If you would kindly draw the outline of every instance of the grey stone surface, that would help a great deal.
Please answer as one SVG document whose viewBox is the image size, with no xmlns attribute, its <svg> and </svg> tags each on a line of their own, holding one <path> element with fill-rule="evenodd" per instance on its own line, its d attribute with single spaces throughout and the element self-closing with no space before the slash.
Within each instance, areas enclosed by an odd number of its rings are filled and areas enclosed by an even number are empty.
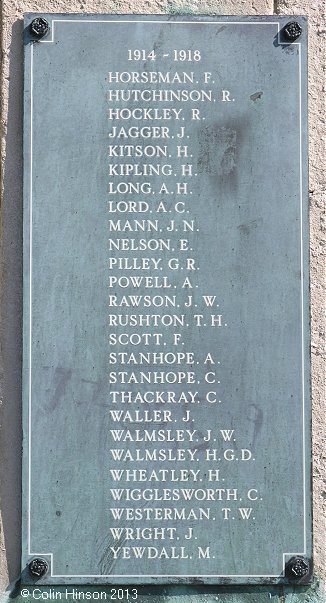
<svg viewBox="0 0 326 603">
<path fill-rule="evenodd" d="M 309 31 L 308 67 L 309 89 L 309 171 L 310 217 L 311 305 L 311 339 L 313 427 L 313 447 L 314 529 L 314 543 L 315 567 L 325 575 L 326 561 L 326 506 L 325 483 L 326 448 L 323 444 L 325 436 L 325 354 L 325 322 L 324 318 L 325 302 L 325 252 L 323 246 L 325 242 L 325 79 L 323 70 L 325 70 L 325 38 L 326 32 L 323 2 L 316 1 L 308 2 L 278 0 L 277 5 L 277 14 L 300 14 L 304 12 L 308 15 Z"/>
<path fill-rule="evenodd" d="M 298 104 L 298 66 L 301 59 L 302 86 L 306 90 L 306 32 L 300 37 L 300 57 L 295 47 L 275 45 L 276 20 L 282 29 L 288 18 L 271 16 L 262 18 L 200 17 L 189 24 L 189 16 L 154 17 L 105 17 L 94 15 L 91 24 L 80 23 L 80 18 L 48 15 L 54 43 L 25 43 L 26 109 L 24 128 L 25 179 L 33 178 L 33 305 L 31 429 L 27 430 L 29 343 L 24 337 L 24 453 L 31 447 L 32 468 L 26 453 L 24 467 L 24 488 L 31 477 L 31 510 L 27 508 L 28 495 L 23 497 L 23 516 L 31 518 L 30 538 L 23 526 L 23 568 L 30 559 L 29 550 L 53 553 L 52 574 L 41 579 L 42 584 L 79 582 L 77 574 L 88 574 L 88 581 L 119 582 L 123 574 L 125 583 L 166 582 L 172 573 L 175 580 L 193 583 L 195 576 L 203 582 L 264 583 L 252 575 L 273 575 L 273 583 L 280 583 L 284 551 L 303 551 L 302 488 L 307 484 L 307 503 L 310 497 L 310 461 L 305 481 L 299 467 L 302 442 L 301 342 L 300 313 L 300 240 L 302 223 L 304 298 L 308 299 L 306 142 L 305 127 L 298 124 L 306 122 L 306 93 Z M 257 487 L 265 503 L 255 505 L 252 522 L 234 521 L 232 530 L 222 516 L 223 503 L 208 504 L 217 523 L 169 521 L 179 542 L 192 557 L 162 564 L 150 559 L 112 562 L 109 507 L 114 506 L 109 491 L 116 486 L 110 474 L 97 485 L 98 471 L 108 465 L 107 449 L 112 446 L 108 418 L 112 387 L 108 381 L 106 325 L 108 312 L 120 313 L 122 309 L 107 308 L 108 289 L 107 276 L 117 277 L 131 273 L 105 269 L 109 232 L 107 221 L 108 182 L 106 165 L 107 141 L 102 132 L 112 135 L 108 113 L 116 103 L 106 104 L 108 69 L 122 72 L 131 65 L 126 62 L 126 39 L 130 47 L 158 48 L 156 61 L 150 68 L 171 69 L 171 61 L 161 57 L 177 43 L 186 49 L 189 39 L 202 53 L 202 66 L 191 64 L 199 81 L 203 70 L 219 74 L 219 80 L 230 85 L 235 104 L 219 102 L 219 87 L 213 85 L 217 105 L 200 103 L 203 122 L 192 120 L 189 104 L 173 103 L 184 115 L 192 158 L 201 178 L 189 181 L 193 197 L 186 196 L 188 209 L 201 234 L 190 238 L 200 275 L 194 275 L 196 310 L 205 313 L 200 293 L 216 293 L 227 328 L 204 329 L 204 338 L 195 326 L 191 310 L 187 315 L 190 327 L 184 335 L 187 349 L 194 350 L 200 405 L 191 408 L 192 427 L 200 441 L 206 429 L 228 425 L 230 420 L 243 445 L 253 446 L 254 463 L 219 463 L 228 487 L 236 470 L 240 497 L 244 483 Z M 204 402 L 206 391 L 202 362 L 209 350 L 222 357 L 222 405 L 213 407 Z M 169 250 L 160 261 L 182 309 L 190 293 L 180 290 L 183 275 L 168 269 Z M 309 348 L 307 344 L 305 397 L 308 457 L 310 433 Z M 177 123 L 169 122 L 169 150 L 176 173 L 181 169 L 176 150 Z M 24 251 L 29 254 L 29 216 L 32 200 L 27 188 L 24 200 Z M 156 215 L 157 191 L 166 178 L 155 177 L 150 205 L 164 232 L 169 216 Z M 298 154 L 294 153 L 302 133 L 304 210 L 301 218 Z M 28 330 L 29 259 L 24 266 L 24 328 Z M 196 467 L 200 472 L 201 488 L 206 488 L 207 463 L 199 450 Z M 30 152 L 29 83 L 33 84 L 33 148 Z M 307 504 L 306 556 L 310 558 L 310 516 Z M 210 559 L 199 560 L 197 548 L 210 544 Z M 181 428 L 184 410 L 181 405 L 170 413 Z M 164 329 L 164 343 L 171 350 L 173 329 Z M 184 537 L 187 525 L 195 530 L 191 545 Z M 309 329 L 305 310 L 303 336 L 308 345 Z M 157 462 L 146 462 L 146 471 L 158 470 Z M 117 326 L 110 330 L 120 334 L 129 332 L 129 328 Z M 88 416 L 87 394 L 92 396 L 92 417 Z M 134 455 L 139 443 L 128 442 L 128 450 Z M 185 501 L 179 503 L 190 511 L 197 503 Z M 150 341 L 144 351 L 158 351 Z M 135 465 L 126 461 L 122 467 L 135 469 Z M 87 424 L 88 438 L 81 436 Z M 148 292 L 140 286 L 136 294 Z M 240 512 L 233 505 L 232 516 Z M 26 17 L 26 28 L 33 17 Z M 306 30 L 306 19 L 299 19 Z M 139 126 L 136 120 L 127 125 Z"/>
</svg>

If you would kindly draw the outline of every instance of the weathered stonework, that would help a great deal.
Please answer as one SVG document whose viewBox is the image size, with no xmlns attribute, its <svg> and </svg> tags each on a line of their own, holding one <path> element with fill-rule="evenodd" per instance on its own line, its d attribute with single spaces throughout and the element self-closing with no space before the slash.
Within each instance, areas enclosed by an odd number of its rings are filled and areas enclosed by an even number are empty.
<svg viewBox="0 0 326 603">
<path fill-rule="evenodd" d="M 325 164 L 324 139 L 325 129 L 323 63 L 325 55 L 325 29 L 323 3 L 319 1 L 299 0 L 225 0 L 221 2 L 216 0 L 35 0 L 2 0 L 2 105 L 1 128 L 2 168 L 1 185 L 2 189 L 1 236 L 1 317 L 0 390 L 1 399 L 0 410 L 1 437 L 0 444 L 0 474 L 2 493 L 2 522 L 0 526 L 0 591 L 6 589 L 9 582 L 13 583 L 19 574 L 20 560 L 20 544 L 21 402 L 21 289 L 22 267 L 21 253 L 22 205 L 22 74 L 23 56 L 21 38 L 23 12 L 130 13 L 176 14 L 180 13 L 257 15 L 262 14 L 298 14 L 309 15 L 309 145 L 310 173 L 309 177 L 311 236 L 311 293 L 313 440 L 314 536 L 314 556 L 316 577 L 326 579 L 325 502 L 325 446 L 323 449 L 324 419 L 324 359 L 325 325 L 323 315 L 325 295 L 325 280 L 323 246 L 324 195 L 325 185 L 323 168 Z M 294 592 L 260 587 L 256 591 L 249 588 L 230 590 L 226 588 L 182 587 L 147 588 L 142 590 L 139 601 L 149 600 L 154 603 L 184 599 L 201 603 L 213 601 L 233 603 L 263 603 L 271 600 L 289 603 L 323 603 L 326 599 L 325 591 L 316 583 L 313 587 Z"/>
</svg>

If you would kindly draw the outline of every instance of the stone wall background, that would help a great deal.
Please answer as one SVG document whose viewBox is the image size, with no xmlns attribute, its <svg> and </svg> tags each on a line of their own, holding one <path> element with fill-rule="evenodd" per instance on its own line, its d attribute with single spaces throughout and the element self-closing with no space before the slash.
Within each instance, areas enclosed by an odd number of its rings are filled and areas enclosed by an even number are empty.
<svg viewBox="0 0 326 603">
<path fill-rule="evenodd" d="M 311 292 L 311 329 L 313 428 L 313 472 L 314 552 L 315 574 L 320 580 L 326 578 L 325 394 L 325 366 L 323 353 L 325 349 L 325 256 L 323 252 L 325 228 L 325 40 L 326 33 L 324 1 L 316 0 L 187 0 L 3 0 L 1 4 L 1 88 L 1 186 L 0 243 L 1 247 L 0 308 L 0 473 L 2 522 L 0 517 L 0 593 L 18 578 L 20 567 L 21 464 L 21 384 L 22 246 L 22 80 L 23 58 L 22 46 L 23 14 L 27 12 L 122 13 L 164 14 L 191 13 L 218 15 L 307 15 L 309 20 L 309 173 Z M 311 588 L 294 593 L 259 588 L 256 592 L 240 588 L 230 591 L 211 587 L 193 590 L 161 588 L 161 599 L 172 600 L 178 595 L 192 602 L 198 597 L 203 601 L 217 601 L 261 603 L 272 599 L 284 603 L 326 601 L 326 591 L 317 583 Z M 158 594 L 147 589 L 152 603 Z"/>
</svg>

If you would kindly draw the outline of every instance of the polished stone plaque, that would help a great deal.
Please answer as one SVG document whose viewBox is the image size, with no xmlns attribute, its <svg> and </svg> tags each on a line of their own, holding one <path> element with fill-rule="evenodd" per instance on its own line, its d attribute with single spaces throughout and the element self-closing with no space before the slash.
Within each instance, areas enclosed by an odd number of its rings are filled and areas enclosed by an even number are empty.
<svg viewBox="0 0 326 603">
<path fill-rule="evenodd" d="M 308 271 L 306 72 L 307 23 L 303 17 L 243 17 L 79 15 L 28 14 L 25 21 L 24 224 L 23 414 L 24 418 L 23 539 L 22 580 L 41 584 L 240 583 L 305 583 L 311 574 Z"/>
</svg>

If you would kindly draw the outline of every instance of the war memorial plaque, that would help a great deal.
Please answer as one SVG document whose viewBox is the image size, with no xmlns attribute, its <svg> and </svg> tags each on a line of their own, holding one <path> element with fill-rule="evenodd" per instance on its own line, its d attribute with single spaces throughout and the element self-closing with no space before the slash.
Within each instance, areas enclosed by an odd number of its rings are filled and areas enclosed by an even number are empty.
<svg viewBox="0 0 326 603">
<path fill-rule="evenodd" d="M 42 584 L 243 583 L 307 582 L 311 571 L 308 250 L 306 75 L 307 24 L 305 18 L 271 17 L 134 16 L 27 14 L 25 23 L 23 408 L 24 420 L 23 532 L 22 579 Z"/>
</svg>

